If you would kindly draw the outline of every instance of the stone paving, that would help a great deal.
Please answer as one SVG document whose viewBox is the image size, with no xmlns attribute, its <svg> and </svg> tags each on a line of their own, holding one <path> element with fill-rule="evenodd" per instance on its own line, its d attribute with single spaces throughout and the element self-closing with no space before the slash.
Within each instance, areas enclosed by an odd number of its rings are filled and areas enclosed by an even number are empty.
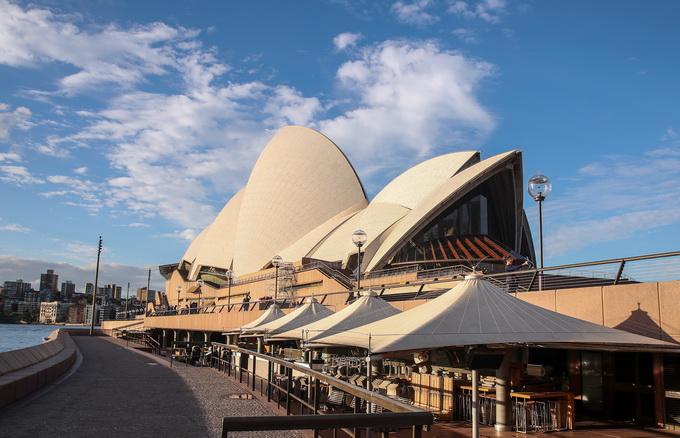
<svg viewBox="0 0 680 438">
<path fill-rule="evenodd" d="M 74 340 L 83 356 L 83 363 L 74 374 L 38 397 L 12 405 L 0 411 L 0 437 L 152 437 L 221 436 L 221 417 L 229 415 L 273 415 L 272 411 L 258 400 L 229 399 L 229 394 L 243 392 L 243 388 L 213 370 L 181 366 L 171 369 L 148 357 L 129 350 L 122 345 L 102 337 L 73 336 Z M 254 434 L 234 434 L 229 436 L 287 437 L 298 436 L 294 433 L 282 432 L 260 433 Z"/>
</svg>

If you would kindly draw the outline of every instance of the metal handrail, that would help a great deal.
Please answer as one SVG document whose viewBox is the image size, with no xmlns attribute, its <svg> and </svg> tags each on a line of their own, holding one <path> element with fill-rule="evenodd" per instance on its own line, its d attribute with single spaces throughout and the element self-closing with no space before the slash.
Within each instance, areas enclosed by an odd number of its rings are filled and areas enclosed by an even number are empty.
<svg viewBox="0 0 680 438">
<path fill-rule="evenodd" d="M 290 369 L 318 380 L 368 402 L 376 404 L 393 412 L 423 412 L 423 410 L 411 405 L 408 405 L 397 400 L 363 388 L 341 380 L 334 377 L 284 359 L 277 358 L 263 353 L 260 353 L 233 345 L 212 342 L 213 346 L 225 348 L 234 351 L 257 357 L 277 365 Z"/>
<path fill-rule="evenodd" d="M 313 431 L 332 429 L 364 428 L 387 429 L 412 428 L 412 437 L 421 437 L 422 426 L 429 426 L 433 424 L 433 414 L 426 412 L 411 412 L 385 413 L 369 414 L 365 413 L 349 414 L 299 415 L 286 417 L 278 416 L 234 417 L 223 417 L 222 437 L 227 438 L 228 432 L 251 431 L 296 430 L 315 430 Z"/>
</svg>

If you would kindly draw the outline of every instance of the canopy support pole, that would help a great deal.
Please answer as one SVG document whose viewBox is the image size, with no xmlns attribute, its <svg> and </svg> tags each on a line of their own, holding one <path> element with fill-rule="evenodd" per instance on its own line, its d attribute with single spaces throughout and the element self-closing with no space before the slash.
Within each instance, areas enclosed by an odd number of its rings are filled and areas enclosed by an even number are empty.
<svg viewBox="0 0 680 438">
<path fill-rule="evenodd" d="M 511 430 L 510 424 L 511 416 L 509 397 L 509 383 L 510 378 L 509 374 L 511 354 L 511 350 L 506 350 L 503 360 L 500 366 L 496 371 L 496 417 L 495 430 L 501 432 Z"/>
<path fill-rule="evenodd" d="M 478 372 L 475 368 L 472 371 L 472 438 L 479 438 L 479 405 L 478 382 Z"/>
</svg>

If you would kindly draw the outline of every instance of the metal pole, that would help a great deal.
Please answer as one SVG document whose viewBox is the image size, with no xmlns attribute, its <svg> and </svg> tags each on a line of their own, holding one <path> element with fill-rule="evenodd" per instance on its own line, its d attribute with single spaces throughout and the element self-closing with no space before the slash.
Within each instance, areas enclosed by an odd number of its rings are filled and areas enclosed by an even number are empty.
<svg viewBox="0 0 680 438">
<path fill-rule="evenodd" d="M 128 282 L 127 285 L 126 299 L 125 306 L 125 313 L 126 317 L 124 318 L 128 319 L 129 315 L 128 314 L 128 306 L 129 298 L 130 282 Z"/>
<path fill-rule="evenodd" d="M 357 297 L 359 296 L 359 292 L 361 279 L 361 244 L 357 244 L 358 249 L 357 266 Z"/>
<path fill-rule="evenodd" d="M 275 267 L 275 281 L 274 300 L 274 304 L 278 303 L 277 302 L 278 283 L 278 274 L 279 268 L 278 263 Z"/>
<path fill-rule="evenodd" d="M 542 209 L 542 203 L 544 199 L 543 195 L 536 198 L 538 202 L 539 222 L 539 233 L 540 263 L 539 284 L 539 291 L 541 291 L 543 286 L 543 275 L 544 261 L 543 242 Z"/>
<path fill-rule="evenodd" d="M 147 286 L 146 302 L 148 302 L 149 298 L 150 286 L 150 282 L 151 270 L 149 267 L 148 271 Z"/>
<path fill-rule="evenodd" d="M 228 278 L 228 301 L 227 305 L 230 306 L 231 294 L 231 289 L 232 275 L 231 271 L 229 271 Z"/>
<path fill-rule="evenodd" d="M 98 285 L 98 277 L 99 273 L 100 259 L 102 248 L 102 238 L 103 237 L 99 236 L 97 257 L 96 268 L 95 281 L 92 299 L 92 314 L 90 328 L 89 332 L 89 336 L 93 336 L 94 329 L 94 325 L 96 314 L 96 296 Z"/>
<path fill-rule="evenodd" d="M 472 438 L 479 438 L 479 408 L 478 385 L 478 371 L 474 369 L 472 371 Z"/>
</svg>

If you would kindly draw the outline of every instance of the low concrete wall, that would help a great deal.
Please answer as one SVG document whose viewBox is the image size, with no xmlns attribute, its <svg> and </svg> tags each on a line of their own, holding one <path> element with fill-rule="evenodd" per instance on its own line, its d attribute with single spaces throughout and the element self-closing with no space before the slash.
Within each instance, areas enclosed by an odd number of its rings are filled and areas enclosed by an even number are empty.
<svg viewBox="0 0 680 438">
<path fill-rule="evenodd" d="M 126 329 L 139 330 L 144 328 L 144 319 L 137 319 L 133 320 L 110 320 L 102 321 L 100 329 L 107 335 L 111 336 L 113 330 L 118 329 Z"/>
<path fill-rule="evenodd" d="M 76 358 L 76 347 L 69 334 L 63 330 L 56 330 L 50 336 L 49 340 L 43 344 L 18 350 L 11 351 L 0 354 L 0 408 L 9 404 L 54 381 L 72 366 Z"/>
</svg>

